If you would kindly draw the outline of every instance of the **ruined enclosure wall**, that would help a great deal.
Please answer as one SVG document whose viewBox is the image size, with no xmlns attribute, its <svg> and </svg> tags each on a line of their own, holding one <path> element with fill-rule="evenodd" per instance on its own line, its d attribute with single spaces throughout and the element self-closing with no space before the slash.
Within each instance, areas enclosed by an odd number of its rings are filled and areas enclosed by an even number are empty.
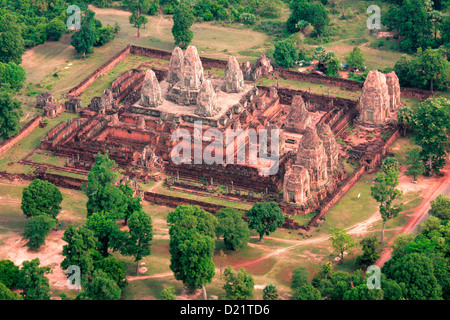
<svg viewBox="0 0 450 320">
<path fill-rule="evenodd" d="M 428 99 L 429 98 L 433 97 L 433 93 L 431 91 L 423 90 L 417 88 L 413 88 L 401 87 L 401 97 L 403 97 L 415 99 L 422 101 L 424 101 Z"/>
<path fill-rule="evenodd" d="M 214 213 L 219 210 L 226 207 L 225 206 L 214 204 L 196 200 L 177 197 L 149 192 L 144 192 L 144 200 L 145 200 L 158 205 L 162 205 L 174 208 L 180 205 L 197 205 L 201 208 L 209 212 Z"/>
<path fill-rule="evenodd" d="M 0 155 L 4 154 L 4 153 L 17 143 L 27 136 L 36 129 L 39 125 L 41 121 L 42 117 L 41 116 L 37 116 L 34 118 L 23 127 L 16 136 L 10 138 L 4 141 L 0 144 Z"/>
<path fill-rule="evenodd" d="M 94 82 L 102 75 L 107 72 L 111 70 L 119 63 L 129 56 L 130 52 L 130 45 L 126 47 L 109 60 L 107 62 L 97 69 L 83 81 L 69 91 L 69 95 L 75 97 L 80 95 Z"/>
</svg>

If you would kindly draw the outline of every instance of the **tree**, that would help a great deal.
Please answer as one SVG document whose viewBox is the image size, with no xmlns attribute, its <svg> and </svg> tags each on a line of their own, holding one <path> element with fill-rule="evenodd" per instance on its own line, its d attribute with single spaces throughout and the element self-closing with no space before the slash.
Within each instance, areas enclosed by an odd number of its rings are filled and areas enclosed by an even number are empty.
<svg viewBox="0 0 450 320">
<path fill-rule="evenodd" d="M 96 248 L 101 254 L 103 257 L 107 257 L 109 255 L 108 250 L 109 248 L 118 249 L 119 245 L 122 241 L 123 236 L 116 222 L 109 213 L 103 211 L 99 213 L 93 213 L 86 221 L 86 228 L 92 230 L 96 239 L 97 239 Z"/>
<path fill-rule="evenodd" d="M 411 80 L 411 85 L 424 89 L 429 89 L 432 93 L 435 88 L 441 89 L 450 82 L 450 63 L 444 56 L 444 51 L 441 49 L 433 49 L 429 48 L 425 50 L 418 48 L 416 56 L 411 63 L 411 70 L 414 74 L 414 76 Z"/>
<path fill-rule="evenodd" d="M 126 277 L 126 268 L 124 262 L 119 260 L 112 256 L 98 260 L 94 262 L 94 266 L 95 270 L 101 270 L 115 282 L 120 289 L 122 289 L 126 287 L 128 283 Z"/>
<path fill-rule="evenodd" d="M 22 289 L 21 296 L 26 300 L 50 300 L 50 291 L 49 280 L 45 275 L 51 272 L 51 268 L 47 266 L 43 267 L 40 267 L 40 261 L 38 257 L 30 261 L 23 261 L 22 266 L 19 273 L 19 282 L 17 288 Z"/>
<path fill-rule="evenodd" d="M 310 284 L 305 284 L 298 288 L 295 292 L 293 298 L 296 300 L 322 300 L 321 294 L 319 290 L 315 288 Z"/>
<path fill-rule="evenodd" d="M 5 85 L 9 85 L 10 88 L 14 90 L 21 88 L 26 78 L 26 74 L 25 71 L 21 65 L 18 65 L 13 62 L 5 63 L 0 62 L 0 86 Z"/>
<path fill-rule="evenodd" d="M 327 66 L 326 75 L 332 77 L 339 77 L 339 71 L 343 68 L 341 67 L 341 63 L 339 60 L 335 55 L 328 60 Z"/>
<path fill-rule="evenodd" d="M 22 300 L 22 299 L 17 293 L 13 292 L 4 284 L 0 282 L 0 301 L 5 300 Z"/>
<path fill-rule="evenodd" d="M 41 215 L 47 215 L 55 220 L 61 209 L 60 205 L 62 201 L 62 195 L 59 189 L 51 183 L 44 180 L 36 179 L 31 182 L 29 186 L 23 189 L 21 208 L 26 217 L 28 218 Z"/>
<path fill-rule="evenodd" d="M 443 195 L 445 194 L 441 194 L 437 196 L 435 200 L 431 201 L 431 209 L 429 210 L 429 214 L 438 218 L 442 220 L 450 220 L 450 197 Z"/>
<path fill-rule="evenodd" d="M 416 134 L 415 137 L 416 143 L 422 148 L 421 151 L 422 159 L 428 163 L 428 171 L 431 175 L 432 171 L 439 173 L 440 169 L 445 165 L 446 161 L 445 156 L 446 152 L 445 148 L 448 141 L 448 134 L 450 126 L 450 101 L 442 97 L 437 97 L 428 99 L 426 101 L 419 103 L 417 111 L 413 118 L 412 124 L 412 128 Z"/>
<path fill-rule="evenodd" d="M 168 286 L 164 288 L 161 293 L 161 299 L 164 300 L 176 300 L 175 288 L 172 286 Z"/>
<path fill-rule="evenodd" d="M 79 266 L 82 275 L 91 275 L 94 269 L 93 251 L 95 250 L 97 240 L 94 235 L 93 231 L 85 227 L 81 227 L 77 228 L 71 224 L 66 229 L 62 238 L 67 244 L 63 246 L 63 251 L 62 253 L 65 258 L 61 263 L 61 268 L 65 270 L 69 268 L 69 266 L 74 265 Z"/>
<path fill-rule="evenodd" d="M 406 87 L 411 86 L 411 71 L 412 59 L 409 55 L 403 54 L 397 61 L 394 66 L 394 70 L 399 79 L 399 82 L 401 87 L 405 86 Z"/>
<path fill-rule="evenodd" d="M 148 22 L 148 20 L 145 16 L 141 15 L 149 12 L 150 8 L 150 4 L 149 0 L 123 0 L 123 4 L 131 13 L 132 11 L 132 16 L 130 16 L 130 23 L 135 25 L 134 26 L 138 28 L 137 37 L 138 38 L 140 38 L 140 30 L 143 25 Z"/>
<path fill-rule="evenodd" d="M 356 246 L 356 244 L 353 240 L 351 236 L 345 231 L 343 227 L 337 227 L 335 228 L 330 228 L 332 235 L 330 238 L 334 250 L 340 257 L 340 263 L 343 263 L 344 259 L 344 253 L 355 246 Z"/>
<path fill-rule="evenodd" d="M 363 254 L 357 257 L 357 264 L 361 266 L 367 267 L 373 264 L 379 259 L 380 255 L 379 241 L 374 237 L 370 237 L 364 239 L 360 241 L 361 247 L 362 245 Z"/>
<path fill-rule="evenodd" d="M 6 63 L 13 62 L 18 65 L 20 65 L 22 61 L 22 55 L 25 50 L 24 44 L 24 40 L 21 33 L 22 29 L 17 21 L 17 16 L 10 12 L 3 12 L 0 16 L 0 62 Z"/>
<path fill-rule="evenodd" d="M 46 29 L 47 39 L 55 41 L 58 41 L 63 36 L 66 31 L 67 30 L 66 25 L 63 21 L 57 18 L 56 18 L 52 20 L 47 24 Z"/>
<path fill-rule="evenodd" d="M 413 114 L 412 109 L 406 106 L 404 107 L 399 108 L 397 115 L 398 124 L 403 128 L 403 136 L 406 136 L 406 130 L 411 127 L 411 123 L 413 118 Z"/>
<path fill-rule="evenodd" d="M 363 284 L 358 286 L 351 289 L 344 294 L 344 300 L 383 300 L 384 292 L 382 289 L 369 289 L 366 284 Z"/>
<path fill-rule="evenodd" d="M 440 299 L 442 296 L 442 289 L 438 282 L 434 273 L 432 260 L 424 254 L 420 253 L 412 253 L 394 258 L 394 257 L 383 266 L 382 271 L 386 276 L 405 288 L 404 295 L 407 300 L 431 300 Z"/>
<path fill-rule="evenodd" d="M 152 231 L 152 222 L 151 217 L 142 211 L 137 211 L 131 215 L 128 223 L 129 231 L 125 237 L 126 239 L 126 244 L 122 251 L 124 254 L 129 255 L 134 257 L 137 265 L 136 270 L 136 274 L 139 275 L 139 261 L 145 256 L 150 255 L 151 251 L 151 243 L 153 234 Z"/>
<path fill-rule="evenodd" d="M 215 245 L 214 240 L 217 223 L 217 219 L 211 214 L 196 206 L 184 205 L 180 205 L 173 211 L 169 213 L 167 220 L 169 227 L 170 242 L 169 243 L 169 251 L 171 255 L 170 269 L 174 272 L 175 278 L 182 281 L 189 291 L 193 291 L 212 281 L 215 273 L 215 267 L 213 261 L 213 257 Z"/>
<path fill-rule="evenodd" d="M 328 12 L 322 3 L 318 2 L 311 2 L 309 6 L 307 14 L 308 18 L 305 20 L 309 21 L 314 28 L 314 32 L 318 37 L 324 34 L 329 24 L 330 20 L 329 15 L 328 17 Z"/>
<path fill-rule="evenodd" d="M 248 224 L 250 229 L 256 230 L 259 235 L 259 240 L 262 241 L 264 235 L 268 235 L 273 232 L 279 227 L 283 225 L 285 218 L 278 205 L 279 203 L 273 202 L 256 203 L 246 214 L 248 218 Z"/>
<path fill-rule="evenodd" d="M 293 41 L 286 40 L 282 40 L 284 41 L 280 41 L 275 44 L 275 50 L 273 54 L 274 59 L 276 63 L 283 67 L 288 68 L 294 65 L 295 65 L 296 61 L 298 58 L 298 54 L 297 50 L 292 42 Z"/>
<path fill-rule="evenodd" d="M 278 290 L 275 285 L 269 284 L 271 285 L 267 285 L 263 290 L 263 300 L 278 300 L 279 294 Z"/>
<path fill-rule="evenodd" d="M 2 283 L 8 288 L 12 288 L 16 286 L 19 280 L 19 267 L 15 265 L 12 261 L 8 260 L 1 260 L 0 263 L 0 283 Z"/>
<path fill-rule="evenodd" d="M 351 52 L 350 52 L 348 57 L 346 58 L 347 64 L 350 68 L 355 69 L 361 69 L 364 67 L 365 59 L 362 51 L 359 47 L 355 46 Z"/>
<path fill-rule="evenodd" d="M 411 233 L 404 233 L 395 237 L 395 238 L 392 245 L 393 252 L 392 250 L 392 256 L 401 255 L 407 254 L 406 253 L 405 248 L 407 243 L 414 240 L 415 236 Z"/>
<path fill-rule="evenodd" d="M 86 281 L 83 287 L 85 292 L 82 295 L 91 300 L 115 300 L 119 299 L 121 294 L 121 290 L 114 280 L 103 271 L 101 270 L 95 270 L 90 281 Z"/>
<path fill-rule="evenodd" d="M 0 138 L 5 140 L 17 133 L 19 129 L 19 124 L 20 116 L 22 112 L 20 108 L 21 103 L 16 99 L 13 96 L 9 91 L 0 89 Z"/>
<path fill-rule="evenodd" d="M 226 299 L 233 300 L 244 300 L 251 297 L 253 295 L 254 283 L 253 277 L 242 267 L 236 272 L 231 266 L 225 267 L 224 276 L 224 281 L 225 283 L 223 287 L 226 293 Z"/>
<path fill-rule="evenodd" d="M 81 26 L 80 30 L 76 32 L 72 35 L 72 39 L 71 44 L 79 54 L 80 54 L 84 57 L 88 54 L 94 52 L 93 48 L 99 37 L 97 28 L 95 24 L 94 13 L 88 9 L 83 13 L 81 21 Z"/>
<path fill-rule="evenodd" d="M 193 38 L 193 31 L 190 29 L 195 20 L 192 8 L 188 4 L 181 2 L 175 9 L 173 17 L 173 21 L 174 23 L 172 29 L 172 33 L 174 37 L 175 41 L 175 45 L 179 46 L 183 49 L 187 47 L 191 42 Z"/>
<path fill-rule="evenodd" d="M 28 240 L 26 245 L 31 249 L 37 249 L 41 247 L 45 243 L 45 239 L 48 235 L 51 228 L 55 228 L 56 220 L 48 216 L 41 215 L 39 216 L 35 216 L 28 220 L 24 230 L 23 237 Z"/>
<path fill-rule="evenodd" d="M 413 180 L 417 180 L 417 177 L 421 175 L 425 172 L 426 169 L 421 158 L 421 152 L 419 148 L 414 148 L 412 149 L 407 151 L 406 154 L 406 164 L 408 165 L 408 169 L 405 173 L 410 176 L 413 176 Z"/>
<path fill-rule="evenodd" d="M 88 218 L 94 212 L 106 211 L 110 213 L 112 219 L 123 219 L 129 208 L 129 204 L 134 208 L 129 202 L 133 201 L 129 195 L 127 188 L 120 188 L 115 186 L 114 183 L 117 177 L 117 173 L 112 170 L 117 166 L 114 160 L 109 159 L 109 153 L 107 150 L 104 154 L 97 154 L 95 158 L 95 163 L 88 175 L 88 184 L 81 187 L 89 199 L 86 205 Z"/>
<path fill-rule="evenodd" d="M 390 161 L 383 161 L 382 170 L 377 176 L 377 179 L 375 185 L 371 187 L 371 192 L 372 196 L 379 204 L 379 208 L 383 223 L 381 237 L 381 244 L 384 244 L 384 233 L 386 221 L 390 220 L 398 215 L 402 209 L 402 204 L 396 204 L 395 201 L 401 197 L 403 191 L 396 189 L 399 182 L 399 177 L 398 162 Z"/>
<path fill-rule="evenodd" d="M 291 13 L 286 23 L 286 30 L 290 33 L 294 33 L 300 31 L 300 29 L 298 24 L 300 21 L 304 21 L 311 22 L 308 18 L 308 14 L 310 3 L 306 0 L 295 0 L 290 2 L 289 8 L 291 9 Z"/>
<path fill-rule="evenodd" d="M 226 247 L 231 250 L 236 250 L 244 248 L 250 240 L 250 231 L 247 223 L 243 220 L 242 216 L 242 212 L 232 208 L 225 208 L 215 213 L 215 215 L 219 223 L 216 232 L 216 236 L 223 236 L 224 242 Z"/>
<path fill-rule="evenodd" d="M 121 184 L 119 187 L 127 199 L 127 207 L 125 211 L 124 218 L 124 222 L 126 226 L 128 222 L 128 220 L 133 213 L 137 211 L 141 211 L 142 210 L 142 206 L 141 202 L 142 200 L 140 196 L 134 197 L 134 191 L 129 185 L 127 181 L 125 184 Z"/>
</svg>

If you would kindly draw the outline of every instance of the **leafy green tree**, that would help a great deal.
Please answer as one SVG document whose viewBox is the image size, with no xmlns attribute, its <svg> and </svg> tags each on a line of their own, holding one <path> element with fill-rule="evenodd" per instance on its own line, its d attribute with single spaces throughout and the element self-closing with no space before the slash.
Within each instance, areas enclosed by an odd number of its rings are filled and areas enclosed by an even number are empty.
<svg viewBox="0 0 450 320">
<path fill-rule="evenodd" d="M 405 173 L 410 176 L 412 176 L 414 180 L 417 180 L 417 177 L 421 175 L 425 172 L 426 169 L 423 163 L 421 156 L 421 152 L 419 148 L 414 148 L 412 149 L 407 151 L 406 154 L 406 164 L 408 165 L 408 169 Z"/>
<path fill-rule="evenodd" d="M 405 248 L 407 243 L 414 240 L 415 236 L 411 233 L 404 233 L 395 237 L 394 242 L 393 240 L 392 247 L 393 251 L 392 252 L 392 256 L 401 255 L 407 254 Z"/>
<path fill-rule="evenodd" d="M 404 296 L 403 293 L 405 290 L 405 286 L 403 282 L 401 286 L 395 281 L 391 279 L 389 279 L 383 274 L 382 273 L 381 280 L 381 287 L 383 291 L 383 299 L 386 300 L 404 300 Z"/>
<path fill-rule="evenodd" d="M 279 294 L 278 290 L 275 285 L 269 284 L 271 285 L 267 285 L 263 290 L 263 300 L 278 300 L 279 296 Z"/>
<path fill-rule="evenodd" d="M 137 265 L 136 270 L 136 274 L 139 275 L 139 261 L 144 257 L 150 255 L 151 251 L 151 243 L 153 235 L 152 230 L 152 221 L 149 215 L 142 211 L 137 211 L 131 215 L 128 225 L 129 229 L 126 236 L 126 245 L 122 249 L 122 253 L 129 255 L 134 257 Z"/>
<path fill-rule="evenodd" d="M 22 266 L 19 272 L 19 281 L 17 287 L 22 290 L 21 295 L 26 300 L 50 300 L 50 291 L 49 280 L 45 275 L 51 272 L 51 268 L 47 266 L 43 267 L 40 267 L 40 261 L 38 257 L 30 261 L 23 261 Z"/>
<path fill-rule="evenodd" d="M 170 269 L 174 272 L 175 278 L 182 281 L 189 291 L 193 291 L 212 281 L 215 273 L 215 267 L 213 261 L 213 257 L 215 245 L 214 241 L 216 228 L 218 223 L 216 218 L 211 214 L 203 210 L 197 206 L 184 205 L 180 205 L 173 211 L 169 213 L 167 220 L 169 227 L 170 242 L 169 243 L 169 251 L 171 255 Z"/>
<path fill-rule="evenodd" d="M 326 73 L 327 76 L 335 77 L 339 77 L 339 71 L 343 68 L 341 67 L 341 63 L 339 60 L 336 56 L 334 56 L 330 58 L 327 64 L 327 68 Z"/>
<path fill-rule="evenodd" d="M 407 87 L 411 86 L 411 77 L 412 79 L 411 73 L 412 59 L 409 55 L 403 54 L 397 61 L 394 66 L 394 70 L 399 79 L 400 86 L 403 87 Z"/>
<path fill-rule="evenodd" d="M 340 263 L 343 263 L 344 259 L 344 253 L 348 251 L 350 249 L 356 246 L 356 243 L 352 238 L 345 230 L 343 227 L 337 227 L 335 228 L 330 228 L 332 235 L 330 238 L 334 250 L 340 257 Z"/>
<path fill-rule="evenodd" d="M 398 123 L 403 129 L 403 136 L 406 136 L 406 130 L 411 127 L 411 123 L 413 118 L 413 113 L 410 107 L 405 106 L 398 109 L 397 116 Z"/>
<path fill-rule="evenodd" d="M 101 270 L 95 270 L 91 278 L 83 284 L 84 291 L 81 295 L 86 298 L 92 300 L 118 300 L 121 295 L 121 290 L 114 280 L 103 271 Z"/>
<path fill-rule="evenodd" d="M 22 300 L 22 299 L 17 293 L 13 292 L 6 286 L 2 283 L 0 281 L 0 301 L 3 300 Z"/>
<path fill-rule="evenodd" d="M 425 89 L 429 89 L 432 93 L 435 88 L 442 89 L 445 85 L 450 83 L 450 63 L 444 56 L 444 51 L 441 49 L 433 49 L 429 48 L 425 50 L 418 48 L 416 56 L 411 63 L 411 70 L 414 74 L 411 83 L 413 86 Z"/>
<path fill-rule="evenodd" d="M 55 41 L 58 41 L 63 36 L 67 29 L 66 24 L 61 20 L 57 18 L 56 18 L 52 20 L 47 24 L 46 29 L 47 39 Z"/>
<path fill-rule="evenodd" d="M 268 235 L 273 232 L 277 229 L 282 226 L 285 220 L 284 216 L 276 202 L 265 202 L 255 204 L 246 214 L 248 218 L 248 224 L 250 229 L 256 230 L 259 235 L 259 240 L 262 241 L 264 235 Z"/>
<path fill-rule="evenodd" d="M 23 237 L 28 240 L 26 245 L 31 249 L 37 249 L 41 247 L 45 243 L 45 239 L 48 235 L 51 228 L 55 228 L 56 220 L 48 216 L 42 215 L 38 215 L 40 216 L 35 216 L 28 220 L 24 230 Z"/>
<path fill-rule="evenodd" d="M 172 286 L 168 286 L 164 288 L 161 293 L 161 299 L 164 300 L 176 300 L 175 288 Z"/>
<path fill-rule="evenodd" d="M 61 263 L 61 268 L 65 270 L 69 268 L 72 265 L 77 265 L 80 269 L 82 275 L 91 275 L 94 269 L 94 263 L 93 252 L 95 249 L 97 240 L 94 235 L 93 231 L 84 227 L 77 228 L 71 224 L 66 229 L 62 238 L 67 244 L 63 246 L 63 251 L 62 253 L 65 258 Z"/>
<path fill-rule="evenodd" d="M 347 64 L 350 68 L 355 69 L 361 69 L 364 67 L 365 59 L 362 51 L 359 47 L 355 46 L 351 52 L 350 52 L 348 57 L 346 58 Z"/>
<path fill-rule="evenodd" d="M 192 30 L 190 29 L 195 20 L 192 8 L 188 4 L 181 2 L 175 9 L 173 17 L 173 21 L 174 23 L 172 29 L 172 33 L 174 37 L 175 41 L 175 45 L 179 46 L 184 49 L 190 44 L 192 40 L 194 35 Z"/>
<path fill-rule="evenodd" d="M 25 50 L 24 44 L 24 40 L 21 33 L 22 29 L 18 23 L 16 15 L 11 12 L 2 12 L 0 16 L 0 62 L 6 63 L 13 62 L 18 65 L 20 65 L 22 61 L 22 55 Z"/>
<path fill-rule="evenodd" d="M 129 208 L 130 197 L 122 191 L 126 190 L 115 186 L 114 183 L 117 177 L 117 173 L 112 170 L 117 166 L 114 160 L 109 159 L 109 153 L 108 151 L 103 154 L 97 154 L 95 158 L 95 163 L 88 175 L 88 184 L 82 186 L 83 190 L 88 197 L 87 208 L 88 217 L 95 212 L 105 211 L 110 213 L 112 218 L 117 219 L 123 218 Z"/>
<path fill-rule="evenodd" d="M 86 228 L 92 230 L 96 239 L 97 239 L 96 248 L 101 254 L 103 257 L 107 257 L 109 255 L 108 250 L 110 248 L 117 250 L 122 241 L 123 236 L 116 222 L 109 213 L 103 211 L 99 213 L 93 213 L 86 221 Z"/>
<path fill-rule="evenodd" d="M 24 69 L 22 66 L 18 65 L 13 62 L 5 63 L 0 62 L 0 86 L 4 85 L 8 85 L 12 89 L 20 89 L 22 86 L 26 78 L 26 74 Z"/>
<path fill-rule="evenodd" d="M 19 280 L 19 267 L 15 265 L 12 261 L 8 260 L 1 260 L 0 263 L 0 283 L 2 283 L 8 288 L 12 288 L 16 286 Z"/>
<path fill-rule="evenodd" d="M 386 221 L 390 220 L 398 215 L 402 209 L 402 204 L 397 204 L 395 201 L 401 197 L 402 191 L 397 189 L 399 182 L 399 176 L 398 163 L 392 162 L 383 162 L 382 171 L 377 176 L 376 184 L 371 187 L 371 195 L 379 204 L 379 208 L 383 223 L 381 237 L 381 244 L 384 244 L 384 233 Z"/>
<path fill-rule="evenodd" d="M 300 31 L 299 21 L 305 21 L 310 22 L 310 20 L 308 20 L 308 14 L 310 3 L 306 0 L 294 0 L 293 2 L 292 0 L 289 6 L 291 10 L 291 13 L 286 23 L 286 30 L 290 33 L 294 33 Z"/>
<path fill-rule="evenodd" d="M 419 104 L 418 109 L 412 121 L 412 128 L 416 134 L 415 137 L 416 143 L 422 148 L 421 151 L 422 159 L 428 163 L 428 172 L 431 174 L 434 170 L 437 174 L 443 166 L 444 167 L 446 160 L 445 156 L 446 152 L 445 148 L 448 141 L 448 134 L 450 126 L 450 101 L 442 97 L 438 97 L 434 98 L 431 98 Z"/>
<path fill-rule="evenodd" d="M 243 220 L 241 211 L 231 208 L 224 208 L 214 214 L 218 220 L 219 224 L 216 231 L 216 236 L 223 236 L 224 242 L 226 247 L 231 250 L 236 250 L 244 248 L 250 240 L 250 231 L 247 223 Z"/>
<path fill-rule="evenodd" d="M 431 209 L 429 210 L 429 214 L 438 218 L 442 220 L 450 220 L 450 197 L 443 195 L 445 194 L 441 194 L 437 196 L 435 200 L 431 201 Z"/>
<path fill-rule="evenodd" d="M 121 184 L 119 187 L 127 199 L 127 207 L 125 211 L 124 218 L 124 222 L 126 226 L 128 222 L 128 220 L 133 213 L 137 211 L 142 211 L 142 206 L 141 202 L 142 200 L 140 196 L 134 197 L 134 191 L 129 185 L 127 181 L 125 184 Z"/>
<path fill-rule="evenodd" d="M 394 257 L 383 266 L 382 271 L 386 276 L 405 288 L 404 297 L 409 300 L 434 300 L 442 298 L 442 289 L 438 282 L 434 273 L 432 260 L 424 254 L 418 253 L 413 253 L 402 256 Z"/>
<path fill-rule="evenodd" d="M 275 44 L 275 50 L 273 54 L 274 59 L 276 63 L 283 67 L 288 68 L 294 65 L 295 65 L 296 61 L 298 58 L 298 53 L 296 48 L 292 41 L 287 40 L 283 40 L 278 42 Z"/>
<path fill-rule="evenodd" d="M 261 4 L 256 8 L 257 14 L 261 17 L 269 19 L 274 19 L 279 18 L 281 14 L 280 11 L 281 4 L 280 1 L 274 0 L 276 1 L 268 0 L 263 0 Z"/>
<path fill-rule="evenodd" d="M 20 108 L 21 103 L 16 99 L 14 97 L 10 91 L 0 89 L 0 138 L 5 140 L 17 133 L 19 130 L 19 122 L 22 111 Z"/>
<path fill-rule="evenodd" d="M 112 256 L 98 260 L 94 262 L 94 266 L 95 270 L 101 270 L 113 280 L 117 285 L 121 289 L 125 288 L 128 283 L 126 277 L 126 268 L 124 262 L 119 260 Z"/>
<path fill-rule="evenodd" d="M 94 16 L 96 14 L 89 10 L 86 10 L 82 15 L 81 23 L 81 27 L 79 31 L 75 32 L 72 36 L 71 44 L 75 49 L 78 53 L 84 57 L 88 54 L 92 53 L 94 50 L 93 48 L 99 37 L 98 30 L 96 26 Z"/>
<path fill-rule="evenodd" d="M 98 29 L 98 38 L 95 44 L 93 45 L 97 47 L 102 46 L 115 38 L 115 30 L 113 26 L 107 25 L 106 27 L 102 27 Z"/>
<path fill-rule="evenodd" d="M 296 300 L 322 300 L 321 294 L 319 290 L 315 288 L 310 284 L 306 284 L 301 286 L 294 292 L 293 298 Z"/>
<path fill-rule="evenodd" d="M 320 274 L 316 276 L 313 280 L 313 286 L 319 290 L 322 297 L 328 300 L 343 300 L 345 293 L 353 287 L 358 285 L 363 284 L 363 278 L 361 274 L 362 272 L 351 274 L 342 271 L 332 272 L 330 271 L 329 273 L 321 276 Z"/>
<path fill-rule="evenodd" d="M 307 15 L 308 15 L 306 20 L 309 21 L 314 28 L 314 33 L 319 37 L 325 33 L 330 21 L 327 10 L 322 3 L 318 2 L 311 2 L 308 9 Z"/>
<path fill-rule="evenodd" d="M 131 13 L 132 11 L 132 16 L 130 16 L 130 23 L 134 25 L 138 30 L 137 34 L 137 38 L 140 38 L 140 30 L 143 25 L 147 22 L 148 22 L 148 19 L 144 16 L 141 14 L 147 14 L 150 9 L 150 1 L 148 0 L 123 0 L 123 4 Z"/>
<path fill-rule="evenodd" d="M 366 284 L 363 284 L 358 286 L 351 289 L 344 294 L 344 300 L 383 300 L 384 293 L 383 289 L 369 289 Z"/>
<path fill-rule="evenodd" d="M 362 245 L 363 254 L 357 257 L 357 263 L 358 265 L 367 267 L 374 264 L 379 258 L 380 256 L 380 252 L 379 241 L 374 237 L 370 237 L 364 239 L 360 241 L 361 247 Z"/>
<path fill-rule="evenodd" d="M 36 179 L 31 182 L 29 186 L 23 189 L 21 208 L 26 217 L 28 218 L 41 215 L 47 215 L 55 220 L 61 209 L 60 205 L 62 201 L 62 195 L 59 189 L 51 183 L 44 180 Z"/>
<path fill-rule="evenodd" d="M 225 283 L 223 287 L 226 293 L 226 299 L 233 300 L 244 300 L 251 297 L 253 295 L 254 283 L 253 277 L 243 268 L 241 268 L 236 272 L 231 266 L 227 266 L 224 271 L 224 281 Z"/>
</svg>

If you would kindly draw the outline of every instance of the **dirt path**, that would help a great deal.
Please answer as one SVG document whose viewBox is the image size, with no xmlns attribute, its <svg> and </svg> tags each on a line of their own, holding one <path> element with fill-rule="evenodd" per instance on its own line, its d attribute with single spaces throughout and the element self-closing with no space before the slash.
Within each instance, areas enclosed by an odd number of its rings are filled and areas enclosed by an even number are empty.
<svg viewBox="0 0 450 320">
<path fill-rule="evenodd" d="M 402 227 L 387 244 L 385 249 L 376 263 L 379 267 L 382 267 L 386 261 L 390 259 L 392 251 L 392 244 L 396 236 L 400 234 L 411 232 L 415 232 L 419 224 L 425 220 L 428 216 L 428 211 L 430 208 L 430 202 L 435 199 L 438 195 L 442 193 L 450 196 L 450 163 L 448 163 L 445 168 L 441 172 L 445 175 L 442 177 L 434 179 L 436 181 L 424 191 L 423 196 L 424 199 L 420 205 L 416 209 L 412 210 L 413 214 L 407 224 Z"/>
</svg>

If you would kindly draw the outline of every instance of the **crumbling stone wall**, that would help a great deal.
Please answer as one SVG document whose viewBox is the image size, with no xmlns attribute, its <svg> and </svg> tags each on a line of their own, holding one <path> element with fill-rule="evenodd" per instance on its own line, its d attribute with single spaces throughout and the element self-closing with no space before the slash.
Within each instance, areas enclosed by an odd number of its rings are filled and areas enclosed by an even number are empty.
<svg viewBox="0 0 450 320">
<path fill-rule="evenodd" d="M 17 143 L 27 136 L 37 128 L 41 122 L 42 117 L 41 116 L 37 116 L 30 121 L 18 132 L 16 136 L 10 138 L 4 141 L 0 144 L 0 155 L 4 154 L 4 153 Z"/>
</svg>

